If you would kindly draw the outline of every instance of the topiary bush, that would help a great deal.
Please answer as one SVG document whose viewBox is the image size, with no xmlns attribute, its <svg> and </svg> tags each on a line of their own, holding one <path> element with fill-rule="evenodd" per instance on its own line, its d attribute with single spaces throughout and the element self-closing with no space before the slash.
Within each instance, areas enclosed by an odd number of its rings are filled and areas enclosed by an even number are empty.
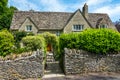
<svg viewBox="0 0 120 80">
<path fill-rule="evenodd" d="M 23 44 L 25 48 L 27 48 L 29 50 L 36 51 L 38 49 L 44 49 L 45 45 L 45 41 L 43 37 L 37 36 L 27 36 L 23 38 L 22 41 Z"/>
<path fill-rule="evenodd" d="M 9 31 L 5 30 L 1 30 L 0 33 L 0 56 L 5 56 L 11 53 L 11 50 L 14 45 L 14 37 L 13 36 Z"/>
</svg>

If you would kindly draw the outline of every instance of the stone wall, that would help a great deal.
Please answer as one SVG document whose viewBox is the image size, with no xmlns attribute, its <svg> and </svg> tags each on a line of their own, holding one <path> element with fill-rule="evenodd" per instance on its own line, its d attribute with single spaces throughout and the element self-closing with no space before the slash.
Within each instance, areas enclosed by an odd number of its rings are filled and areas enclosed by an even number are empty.
<svg viewBox="0 0 120 80">
<path fill-rule="evenodd" d="M 78 74 L 82 73 L 97 72 L 104 72 L 102 71 L 107 72 L 120 72 L 120 53 L 118 54 L 101 55 L 93 54 L 95 53 L 90 53 L 86 51 L 81 50 L 69 49 L 65 48 L 64 61 L 64 68 L 65 74 Z"/>
<path fill-rule="evenodd" d="M 33 78 L 38 78 L 43 76 L 44 75 L 43 71 L 44 73 L 43 69 L 44 71 L 43 58 L 43 52 L 41 51 L 35 51 L 37 52 L 33 52 L 32 56 L 31 54 L 30 56 L 17 58 L 13 60 L 6 60 L 4 61 L 0 60 L 0 80 L 2 79 L 3 80 L 16 80 L 20 79 Z"/>
</svg>

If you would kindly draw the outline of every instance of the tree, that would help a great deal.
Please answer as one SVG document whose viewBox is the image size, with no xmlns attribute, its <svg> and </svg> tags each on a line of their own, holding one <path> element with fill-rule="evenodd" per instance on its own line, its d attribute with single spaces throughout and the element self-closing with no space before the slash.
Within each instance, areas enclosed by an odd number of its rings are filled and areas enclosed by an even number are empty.
<svg viewBox="0 0 120 80">
<path fill-rule="evenodd" d="M 10 29 L 8 28 L 10 28 L 10 24 L 12 20 L 12 15 L 13 17 L 14 10 L 17 10 L 17 8 L 12 6 L 8 7 L 7 3 L 8 5 L 8 0 L 1 0 L 0 3 L 0 30 L 4 28 Z"/>
</svg>

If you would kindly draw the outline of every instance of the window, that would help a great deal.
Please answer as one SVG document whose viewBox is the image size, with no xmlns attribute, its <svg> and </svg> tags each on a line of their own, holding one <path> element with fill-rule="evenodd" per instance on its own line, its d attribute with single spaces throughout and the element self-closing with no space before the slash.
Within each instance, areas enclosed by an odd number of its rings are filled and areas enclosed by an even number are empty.
<svg viewBox="0 0 120 80">
<path fill-rule="evenodd" d="M 81 31 L 85 28 L 84 27 L 83 25 L 73 25 L 73 31 Z"/>
<path fill-rule="evenodd" d="M 32 25 L 27 25 L 26 27 L 26 31 L 32 31 Z"/>
<path fill-rule="evenodd" d="M 102 24 L 101 23 L 100 28 L 107 28 L 108 27 L 107 24 Z"/>
<path fill-rule="evenodd" d="M 60 31 L 56 31 L 56 35 L 59 36 L 60 36 Z"/>
</svg>

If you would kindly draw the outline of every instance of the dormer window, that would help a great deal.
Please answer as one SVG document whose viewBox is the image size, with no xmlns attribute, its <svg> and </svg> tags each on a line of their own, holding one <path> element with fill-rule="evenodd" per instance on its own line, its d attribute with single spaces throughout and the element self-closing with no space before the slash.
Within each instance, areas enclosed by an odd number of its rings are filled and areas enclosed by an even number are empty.
<svg viewBox="0 0 120 80">
<path fill-rule="evenodd" d="M 100 28 L 107 28 L 109 26 L 106 24 L 102 24 L 101 23 Z"/>
<path fill-rule="evenodd" d="M 26 31 L 32 31 L 32 25 L 26 25 Z"/>
<path fill-rule="evenodd" d="M 84 27 L 84 25 L 73 25 L 73 31 L 83 31 Z"/>
</svg>

